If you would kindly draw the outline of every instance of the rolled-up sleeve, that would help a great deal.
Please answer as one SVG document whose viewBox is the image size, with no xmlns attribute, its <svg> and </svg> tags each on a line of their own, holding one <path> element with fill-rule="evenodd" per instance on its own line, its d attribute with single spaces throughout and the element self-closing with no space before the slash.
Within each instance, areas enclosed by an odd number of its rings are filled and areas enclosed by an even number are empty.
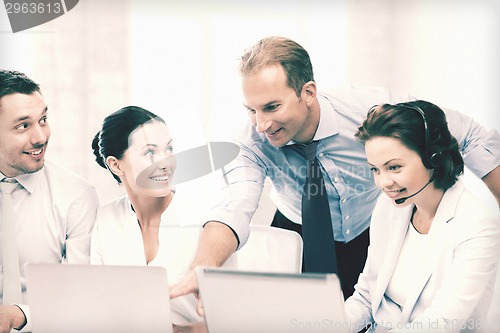
<svg viewBox="0 0 500 333">
<path fill-rule="evenodd" d="M 239 242 L 238 249 L 242 247 L 246 242 L 249 236 L 249 224 L 254 213 L 257 208 L 263 189 L 266 176 L 265 167 L 258 157 L 246 146 L 241 144 L 240 152 L 237 158 L 225 167 L 223 186 L 216 197 L 215 204 L 208 214 L 206 221 L 217 221 L 225 224 L 231 228 L 235 233 Z"/>
<path fill-rule="evenodd" d="M 449 130 L 457 140 L 466 165 L 477 177 L 482 178 L 498 166 L 500 165 L 500 135 L 496 129 L 488 129 L 475 121 L 475 120 L 465 115 L 453 110 L 445 109 Z"/>
</svg>

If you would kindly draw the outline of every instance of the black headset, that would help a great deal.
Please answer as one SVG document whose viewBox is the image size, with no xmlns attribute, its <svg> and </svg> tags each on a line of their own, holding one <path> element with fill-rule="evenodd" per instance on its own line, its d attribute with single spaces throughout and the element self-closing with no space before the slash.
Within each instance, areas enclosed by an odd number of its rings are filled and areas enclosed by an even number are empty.
<svg viewBox="0 0 500 333">
<path fill-rule="evenodd" d="M 429 169 L 433 169 L 441 165 L 443 157 L 441 152 L 435 152 L 430 155 L 430 133 L 424 111 L 419 107 L 408 102 L 401 103 L 395 104 L 395 106 L 413 110 L 417 111 L 421 116 L 423 120 L 424 127 L 425 145 L 425 151 L 423 161 L 424 165 Z"/>
</svg>

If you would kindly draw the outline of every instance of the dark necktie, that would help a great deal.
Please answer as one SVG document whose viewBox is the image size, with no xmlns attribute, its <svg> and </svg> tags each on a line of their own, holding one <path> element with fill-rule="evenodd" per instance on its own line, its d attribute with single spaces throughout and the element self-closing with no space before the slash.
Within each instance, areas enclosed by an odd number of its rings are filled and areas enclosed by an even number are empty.
<svg viewBox="0 0 500 333">
<path fill-rule="evenodd" d="M 304 256 L 304 272 L 319 273 L 337 273 L 337 260 L 329 204 L 328 199 L 319 161 L 316 157 L 316 149 L 319 141 L 314 141 L 307 145 L 296 145 L 298 149 L 306 159 L 307 163 L 306 180 L 303 191 L 302 200 L 302 229 Z"/>
<path fill-rule="evenodd" d="M 3 194 L 2 202 L 1 227 L 2 268 L 3 270 L 3 304 L 22 303 L 22 298 L 20 280 L 19 261 L 18 257 L 17 240 L 16 227 L 14 219 L 13 203 L 11 194 L 17 186 L 17 182 L 7 182 L 5 179 L 0 182 L 0 189 Z"/>
</svg>

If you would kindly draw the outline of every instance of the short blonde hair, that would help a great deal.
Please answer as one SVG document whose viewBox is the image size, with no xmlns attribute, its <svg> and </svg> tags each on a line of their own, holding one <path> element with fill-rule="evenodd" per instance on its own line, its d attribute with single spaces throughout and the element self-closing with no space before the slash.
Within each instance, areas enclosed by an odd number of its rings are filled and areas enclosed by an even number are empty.
<svg viewBox="0 0 500 333">
<path fill-rule="evenodd" d="M 240 74 L 244 76 L 268 66 L 278 64 L 282 66 L 287 76 L 288 85 L 293 88 L 299 98 L 304 84 L 310 81 L 314 81 L 313 69 L 309 55 L 303 47 L 294 41 L 284 37 L 275 36 L 271 36 L 262 39 L 250 48 L 246 49 L 240 60 Z"/>
</svg>

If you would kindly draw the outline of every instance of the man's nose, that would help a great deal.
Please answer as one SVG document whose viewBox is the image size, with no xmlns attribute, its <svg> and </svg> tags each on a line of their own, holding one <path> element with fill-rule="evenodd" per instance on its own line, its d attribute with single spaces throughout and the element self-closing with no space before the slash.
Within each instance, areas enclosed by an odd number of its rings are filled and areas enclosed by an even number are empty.
<svg viewBox="0 0 500 333">
<path fill-rule="evenodd" d="M 272 120 L 268 119 L 268 118 L 261 114 L 257 113 L 256 116 L 256 128 L 259 133 L 263 133 L 267 131 L 272 125 Z"/>
<path fill-rule="evenodd" d="M 34 125 L 32 128 L 31 143 L 34 144 L 45 144 L 47 140 L 47 135 L 46 130 L 39 125 Z"/>
</svg>

